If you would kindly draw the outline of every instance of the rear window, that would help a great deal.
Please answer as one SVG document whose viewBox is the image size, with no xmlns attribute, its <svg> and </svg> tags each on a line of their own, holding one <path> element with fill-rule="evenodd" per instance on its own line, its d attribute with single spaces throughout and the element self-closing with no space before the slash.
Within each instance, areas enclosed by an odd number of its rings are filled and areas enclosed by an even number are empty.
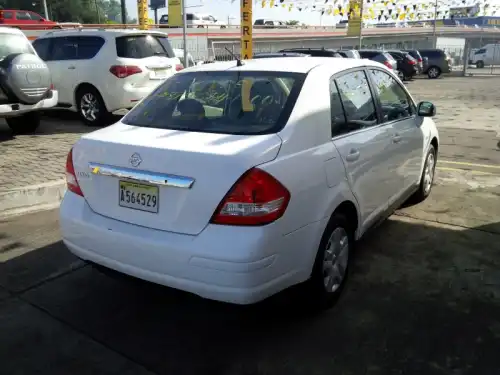
<svg viewBox="0 0 500 375">
<path fill-rule="evenodd" d="M 125 36 L 116 38 L 116 49 L 118 57 L 140 59 L 155 56 L 159 56 L 176 57 L 167 37 L 165 37 L 154 35 L 132 35 L 130 36 Z"/>
<path fill-rule="evenodd" d="M 207 72 L 202 71 L 177 74 L 168 79 L 123 118 L 123 123 L 136 126 L 185 131 L 249 135 L 268 134 L 280 131 L 285 125 L 293 108 L 306 76 L 305 74 L 284 72 L 231 72 L 227 71 Z"/>
<path fill-rule="evenodd" d="M 420 52 L 422 56 L 425 56 L 431 58 L 437 58 L 445 56 L 445 55 L 444 51 L 440 50 L 421 50 Z"/>
<path fill-rule="evenodd" d="M 385 52 L 380 54 L 388 60 L 391 61 L 395 60 L 394 59 L 394 57 L 389 54 L 390 53 Z"/>
<path fill-rule="evenodd" d="M 379 54 L 380 54 L 380 52 L 370 51 L 359 51 L 361 57 L 366 58 L 371 58 Z"/>
<path fill-rule="evenodd" d="M 31 44 L 24 35 L 8 34 L 0 34 L 0 60 L 11 54 L 18 53 L 23 53 L 34 54 L 34 50 Z"/>
</svg>

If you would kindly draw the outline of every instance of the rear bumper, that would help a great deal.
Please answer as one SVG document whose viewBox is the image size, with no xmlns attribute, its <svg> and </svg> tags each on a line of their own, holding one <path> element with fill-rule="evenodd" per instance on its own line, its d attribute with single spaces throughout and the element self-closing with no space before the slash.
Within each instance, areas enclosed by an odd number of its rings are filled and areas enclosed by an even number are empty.
<svg viewBox="0 0 500 375">
<path fill-rule="evenodd" d="M 52 94 L 51 97 L 44 99 L 37 103 L 32 105 L 27 105 L 18 103 L 4 104 L 0 104 L 0 115 L 3 117 L 14 117 L 22 115 L 26 113 L 38 110 L 48 109 L 56 106 L 58 101 L 58 94 L 57 90 L 52 90 Z"/>
<path fill-rule="evenodd" d="M 150 229 L 104 217 L 93 212 L 84 199 L 67 191 L 60 208 L 60 221 L 63 240 L 69 250 L 78 257 L 125 274 L 159 284 L 190 292 L 209 299 L 239 304 L 248 304 L 260 301 L 292 285 L 306 280 L 310 273 L 306 260 L 311 254 L 307 250 L 321 227 L 321 223 L 314 223 L 285 236 L 276 233 L 274 225 L 251 228 L 209 225 L 197 236 L 186 235 Z"/>
<path fill-rule="evenodd" d="M 117 114 L 122 114 L 123 110 L 128 110 L 132 108 L 140 101 L 147 96 L 160 84 L 164 82 L 164 80 L 158 80 L 156 86 L 140 87 L 135 87 L 129 84 L 122 85 L 113 90 L 109 90 L 106 92 L 101 92 L 108 111 Z"/>
</svg>

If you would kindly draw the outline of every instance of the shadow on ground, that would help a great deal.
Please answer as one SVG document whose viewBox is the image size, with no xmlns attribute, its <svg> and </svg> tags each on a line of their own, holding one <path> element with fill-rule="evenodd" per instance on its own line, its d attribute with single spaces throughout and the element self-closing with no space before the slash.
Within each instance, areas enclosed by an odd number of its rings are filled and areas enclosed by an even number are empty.
<svg viewBox="0 0 500 375">
<path fill-rule="evenodd" d="M 47 259 L 56 259 L 61 270 L 75 262 L 59 242 L 36 250 L 36 257 L 45 261 L 36 262 L 32 255 L 22 255 L 0 265 L 1 285 L 10 291 L 23 290 L 31 283 L 29 290 L 0 302 L 0 360 L 5 372 L 12 375 L 25 373 L 62 374 L 79 365 L 78 374 L 126 373 L 126 366 L 111 370 L 105 358 L 95 362 L 90 353 L 78 351 L 73 346 L 59 347 L 52 332 L 30 321 L 24 310 L 13 313 L 12 300 L 17 298 L 32 305 L 103 346 L 157 374 L 195 375 L 320 374 L 493 374 L 499 369 L 500 323 L 500 245 L 498 239 L 499 223 L 473 229 L 432 225 L 416 220 L 394 216 L 359 244 L 346 291 L 336 307 L 319 315 L 300 314 L 292 290 L 258 305 L 243 307 L 207 301 L 192 295 L 128 278 L 110 278 L 88 265 L 50 281 L 40 282 L 39 268 L 54 271 Z M 32 274 L 28 282 L 20 283 L 18 273 Z"/>
</svg>

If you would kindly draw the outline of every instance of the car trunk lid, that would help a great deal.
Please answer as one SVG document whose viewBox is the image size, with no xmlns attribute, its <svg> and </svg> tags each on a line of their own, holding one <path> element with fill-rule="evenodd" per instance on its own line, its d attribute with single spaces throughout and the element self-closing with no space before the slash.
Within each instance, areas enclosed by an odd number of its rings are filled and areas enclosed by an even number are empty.
<svg viewBox="0 0 500 375">
<path fill-rule="evenodd" d="M 118 220 L 150 228 L 192 235 L 200 233 L 208 223 L 221 200 L 240 176 L 250 168 L 274 159 L 279 151 L 281 140 L 276 134 L 260 135 L 238 135 L 190 132 L 140 127 L 120 123 L 86 135 L 73 148 L 73 160 L 79 184 L 89 205 L 96 213 Z"/>
</svg>

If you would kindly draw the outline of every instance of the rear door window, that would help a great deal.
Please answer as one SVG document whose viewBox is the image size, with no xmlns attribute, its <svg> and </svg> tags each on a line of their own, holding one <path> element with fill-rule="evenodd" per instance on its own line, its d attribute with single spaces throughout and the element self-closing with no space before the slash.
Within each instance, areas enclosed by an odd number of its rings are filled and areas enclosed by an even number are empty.
<svg viewBox="0 0 500 375">
<path fill-rule="evenodd" d="M 97 36 L 84 36 L 79 37 L 77 49 L 77 59 L 82 60 L 93 59 L 91 58 L 95 57 L 102 47 L 106 41 L 102 38 Z"/>
<path fill-rule="evenodd" d="M 123 118 L 125 124 L 146 127 L 187 131 L 250 135 L 275 133 L 281 130 L 286 124 L 302 87 L 306 75 L 298 73 L 274 72 L 218 71 L 214 72 L 194 72 L 175 75 L 168 79 Z"/>
<path fill-rule="evenodd" d="M 55 61 L 72 60 L 76 60 L 78 55 L 78 43 L 79 37 L 57 37 L 53 39 L 52 51 L 49 57 L 49 60 Z"/>
<path fill-rule="evenodd" d="M 335 80 L 345 113 L 347 125 L 347 131 L 357 130 L 376 125 L 378 121 L 376 109 L 366 75 L 364 71 L 353 71 L 345 74 L 335 79 Z"/>
<path fill-rule="evenodd" d="M 123 58 L 141 59 L 156 56 L 174 57 L 175 56 L 166 37 L 158 37 L 154 35 L 131 35 L 129 36 L 124 36 L 116 38 L 116 46 L 117 56 Z"/>
<path fill-rule="evenodd" d="M 23 11 L 16 11 L 16 18 L 17 20 L 26 21 L 31 20 L 30 13 L 31 12 Z"/>
</svg>

